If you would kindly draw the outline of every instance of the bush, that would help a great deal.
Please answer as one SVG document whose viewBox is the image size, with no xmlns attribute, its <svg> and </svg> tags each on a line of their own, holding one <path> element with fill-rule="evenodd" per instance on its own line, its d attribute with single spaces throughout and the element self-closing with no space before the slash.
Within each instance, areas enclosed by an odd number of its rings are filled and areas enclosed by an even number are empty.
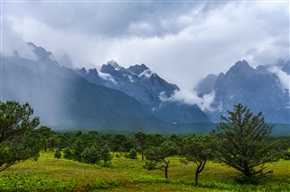
<svg viewBox="0 0 290 192">
<path fill-rule="evenodd" d="M 82 159 L 85 163 L 94 164 L 98 163 L 101 159 L 101 156 L 100 149 L 96 147 L 92 146 L 93 147 L 88 148 L 87 147 L 81 155 Z"/>
<path fill-rule="evenodd" d="M 59 149 L 57 149 L 54 154 L 54 157 L 60 159 L 62 157 L 61 150 Z"/>
<path fill-rule="evenodd" d="M 282 154 L 282 159 L 286 160 L 290 160 L 290 152 L 288 151 L 284 151 Z"/>
<path fill-rule="evenodd" d="M 106 145 L 104 146 L 103 147 L 100 153 L 101 158 L 104 162 L 104 165 L 105 167 L 110 165 L 111 164 L 112 156 L 110 153 L 110 148 Z"/>
<path fill-rule="evenodd" d="M 73 155 L 70 149 L 71 148 L 65 148 L 63 152 L 64 155 L 63 155 L 65 159 L 72 159 Z"/>
<path fill-rule="evenodd" d="M 126 153 L 125 156 L 127 158 L 134 159 L 138 159 L 137 154 L 137 152 L 135 148 L 133 148 L 128 152 L 130 153 Z"/>
</svg>

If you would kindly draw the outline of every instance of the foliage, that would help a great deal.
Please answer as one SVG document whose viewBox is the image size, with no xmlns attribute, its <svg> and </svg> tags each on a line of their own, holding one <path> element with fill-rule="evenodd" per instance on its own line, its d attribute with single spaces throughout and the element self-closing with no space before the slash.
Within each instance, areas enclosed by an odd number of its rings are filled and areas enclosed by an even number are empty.
<svg viewBox="0 0 290 192">
<path fill-rule="evenodd" d="M 49 143 L 51 137 L 52 137 L 56 134 L 51 128 L 44 126 L 39 127 L 41 128 L 36 129 L 36 132 L 40 135 L 42 142 L 41 141 L 42 147 L 43 150 L 44 148 L 44 151 L 47 151 L 48 148 L 51 148 L 50 143 L 50 141 Z"/>
<path fill-rule="evenodd" d="M 122 158 L 115 158 L 111 160 L 114 166 L 107 168 L 102 167 L 102 165 L 90 164 L 63 159 L 56 159 L 51 151 L 43 152 L 42 150 L 38 161 L 27 161 L 19 163 L 0 173 L 0 191 L 36 191 L 129 191 L 195 191 L 200 192 L 217 191 L 226 191 L 241 192 L 245 191 L 258 192 L 282 192 L 290 191 L 290 185 L 289 170 L 285 169 L 289 166 L 289 161 L 280 160 L 276 162 L 268 164 L 267 170 L 275 168 L 275 177 L 268 177 L 262 180 L 259 185 L 241 185 L 234 182 L 233 176 L 236 174 L 234 170 L 228 167 L 212 161 L 208 161 L 205 168 L 200 176 L 201 179 L 196 187 L 194 181 L 192 181 L 192 171 L 197 166 L 193 163 L 181 164 L 178 156 L 168 157 L 167 160 L 170 160 L 170 179 L 165 179 L 162 172 L 153 172 L 142 168 L 144 162 L 137 160 Z"/>
<path fill-rule="evenodd" d="M 269 137 L 273 127 L 266 124 L 263 116 L 260 111 L 256 116 L 247 108 L 239 104 L 234 107 L 234 112 L 228 111 L 229 116 L 221 116 L 221 120 L 226 122 L 221 122 L 217 128 L 216 137 L 220 144 L 217 149 L 219 153 L 219 160 L 240 172 L 242 174 L 236 179 L 242 183 L 256 183 L 261 177 L 265 176 L 264 169 L 265 171 L 265 163 L 275 160 L 274 142 L 269 142 Z"/>
<path fill-rule="evenodd" d="M 282 153 L 280 154 L 282 159 L 286 160 L 290 160 L 290 151 L 282 151 L 284 152 L 280 152 Z"/>
<path fill-rule="evenodd" d="M 101 156 L 101 151 L 99 147 L 95 147 L 93 146 L 89 148 L 86 148 L 81 155 L 82 157 L 83 162 L 91 164 L 96 164 L 100 161 L 102 157 Z"/>
<path fill-rule="evenodd" d="M 126 152 L 130 151 L 130 150 L 133 146 L 132 142 L 130 142 L 130 141 L 124 134 L 118 133 L 114 135 L 113 135 L 111 139 L 110 146 L 111 144 L 111 148 L 113 151 Z"/>
<path fill-rule="evenodd" d="M 28 103 L 22 105 L 15 101 L 0 102 L 0 171 L 1 171 L 20 161 L 25 160 L 32 158 L 36 158 L 36 160 L 39 155 L 40 145 L 39 137 L 34 130 L 39 123 L 39 119 L 40 118 L 36 117 L 30 120 L 30 116 L 33 114 L 33 110 Z"/>
<path fill-rule="evenodd" d="M 126 159 L 127 158 L 134 159 L 138 159 L 137 154 L 137 152 L 135 148 L 133 148 L 128 152 L 130 153 L 125 154 Z"/>
<path fill-rule="evenodd" d="M 101 158 L 104 162 L 104 166 L 109 166 L 111 163 L 111 161 L 113 157 L 110 153 L 110 150 L 108 146 L 106 145 L 102 147 L 101 151 L 100 155 L 101 153 Z"/>
<path fill-rule="evenodd" d="M 73 155 L 70 148 L 68 147 L 69 148 L 65 148 L 63 152 L 63 157 L 66 159 L 72 159 L 73 157 Z"/>
<path fill-rule="evenodd" d="M 142 132 L 136 132 L 138 133 L 134 133 L 134 137 L 136 141 L 140 147 L 142 159 L 143 162 L 144 159 L 144 150 L 146 149 L 147 135 L 146 133 Z"/>
<path fill-rule="evenodd" d="M 184 138 L 182 143 L 183 145 L 182 151 L 188 161 L 191 161 L 195 163 L 197 167 L 196 166 L 195 175 L 195 183 L 197 186 L 198 181 L 198 177 L 199 175 L 203 170 L 205 166 L 207 161 L 213 159 L 214 157 L 214 146 L 213 139 L 211 135 L 195 136 L 197 135 L 188 135 L 188 136 Z"/>
<path fill-rule="evenodd" d="M 149 170 L 153 170 L 157 169 L 164 170 L 165 177 L 167 180 L 168 176 L 168 170 L 170 162 L 171 161 L 166 159 L 166 158 L 176 154 L 178 150 L 176 144 L 169 140 L 165 141 L 159 146 L 157 147 L 150 146 L 145 152 L 145 156 L 147 160 L 144 166 L 143 167 Z"/>
<path fill-rule="evenodd" d="M 77 161 L 82 161 L 82 153 L 86 148 L 87 147 L 83 144 L 83 140 L 79 138 L 78 138 L 75 143 L 74 143 L 72 147 L 73 149 L 73 159 Z"/>
<path fill-rule="evenodd" d="M 57 149 L 54 154 L 54 157 L 60 159 L 62 157 L 61 150 L 59 149 Z"/>
</svg>

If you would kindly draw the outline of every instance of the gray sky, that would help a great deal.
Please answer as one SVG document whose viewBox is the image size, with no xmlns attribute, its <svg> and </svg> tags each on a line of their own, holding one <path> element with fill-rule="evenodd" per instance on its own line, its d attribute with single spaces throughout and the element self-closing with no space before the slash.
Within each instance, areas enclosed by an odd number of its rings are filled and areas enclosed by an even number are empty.
<svg viewBox="0 0 290 192">
<path fill-rule="evenodd" d="M 112 59 L 125 67 L 136 64 L 145 64 L 169 82 L 176 83 L 180 88 L 192 89 L 199 80 L 210 73 L 226 72 L 236 61 L 245 59 L 254 67 L 258 65 L 275 63 L 279 59 L 289 59 L 289 1 L 226 1 L 122 1 L 46 1 L 8 1 L 2 0 L 2 52 L 7 55 L 11 54 L 11 50 L 16 49 L 23 55 L 30 58 L 34 57 L 29 51 L 23 42 L 32 42 L 52 52 L 58 60 L 65 52 L 70 56 L 75 67 L 92 67 L 103 64 Z"/>
</svg>

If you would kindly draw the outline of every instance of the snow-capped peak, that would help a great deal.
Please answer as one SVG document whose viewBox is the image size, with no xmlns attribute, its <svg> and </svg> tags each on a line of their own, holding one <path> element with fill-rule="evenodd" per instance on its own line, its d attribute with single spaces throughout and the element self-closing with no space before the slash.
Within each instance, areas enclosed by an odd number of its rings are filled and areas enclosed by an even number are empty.
<svg viewBox="0 0 290 192">
<path fill-rule="evenodd" d="M 138 75 L 139 79 L 140 77 L 144 77 L 148 79 L 155 73 L 153 72 L 149 69 L 146 69 L 148 70 L 144 70 L 141 74 Z"/>
<path fill-rule="evenodd" d="M 108 60 L 107 65 L 110 65 L 116 69 L 116 70 L 121 68 L 121 66 L 119 66 L 119 65 L 116 61 L 112 60 L 110 61 L 109 62 Z"/>
</svg>

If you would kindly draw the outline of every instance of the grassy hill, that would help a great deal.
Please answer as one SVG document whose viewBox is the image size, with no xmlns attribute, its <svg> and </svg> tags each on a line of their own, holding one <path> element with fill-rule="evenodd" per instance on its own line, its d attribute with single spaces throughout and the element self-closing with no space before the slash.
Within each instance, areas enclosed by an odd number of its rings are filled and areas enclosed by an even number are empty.
<svg viewBox="0 0 290 192">
<path fill-rule="evenodd" d="M 125 159 L 122 154 L 118 153 L 121 157 L 116 157 L 117 152 L 113 154 L 113 158 L 111 167 L 103 167 L 100 165 L 91 165 L 64 159 L 55 159 L 52 152 L 42 152 L 38 161 L 26 161 L 13 166 L 6 170 L 0 173 L 0 191 L 51 191 L 144 191 L 198 191 L 196 192 L 222 191 L 290 191 L 290 188 L 289 161 L 282 160 L 268 165 L 268 169 L 274 169 L 273 176 L 266 178 L 258 185 L 242 185 L 234 184 L 233 177 L 237 174 L 233 169 L 214 162 L 209 162 L 200 176 L 200 182 L 199 186 L 194 186 L 194 173 L 195 165 L 191 163 L 183 164 L 180 162 L 179 157 L 171 157 L 171 163 L 169 169 L 169 180 L 164 179 L 163 172 L 158 170 L 150 171 L 142 168 L 143 162 L 140 160 Z"/>
</svg>

